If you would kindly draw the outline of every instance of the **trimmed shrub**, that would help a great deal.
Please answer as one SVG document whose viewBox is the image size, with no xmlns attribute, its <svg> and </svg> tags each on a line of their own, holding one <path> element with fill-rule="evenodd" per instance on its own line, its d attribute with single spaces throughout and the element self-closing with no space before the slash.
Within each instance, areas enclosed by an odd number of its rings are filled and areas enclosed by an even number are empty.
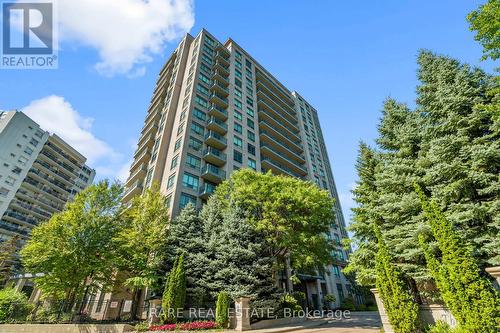
<svg viewBox="0 0 500 333">
<path fill-rule="evenodd" d="M 182 254 L 175 262 L 173 267 L 168 276 L 162 300 L 162 320 L 166 323 L 175 323 L 178 319 L 176 315 L 178 311 L 184 308 L 186 295 L 186 276 L 184 268 L 184 257 Z"/>
<path fill-rule="evenodd" d="M 415 189 L 419 195 L 425 217 L 431 228 L 432 235 L 436 241 L 440 253 L 435 253 L 428 245 L 429 240 L 425 238 L 423 234 L 419 235 L 420 244 L 424 252 L 428 268 L 444 301 L 462 329 L 468 333 L 497 332 L 500 326 L 500 299 L 497 293 L 493 288 L 492 283 L 480 275 L 479 268 L 466 244 L 460 237 L 451 223 L 433 200 L 429 200 L 417 184 Z"/>
<path fill-rule="evenodd" d="M 33 305 L 29 303 L 26 295 L 11 288 L 7 288 L 0 291 L 0 323 L 11 322 L 26 321 L 26 318 L 33 308 Z"/>
<path fill-rule="evenodd" d="M 229 325 L 229 311 L 230 301 L 228 293 L 224 291 L 221 291 L 218 295 L 216 306 L 216 322 L 219 327 L 223 328 L 227 328 Z"/>
<path fill-rule="evenodd" d="M 374 230 L 378 241 L 378 251 L 376 257 L 376 285 L 379 291 L 380 296 L 385 308 L 390 323 L 396 333 L 411 333 L 420 332 L 420 324 L 418 318 L 418 306 L 413 300 L 408 287 L 402 277 L 402 274 L 392 261 L 392 258 L 378 226 L 374 226 Z"/>
<path fill-rule="evenodd" d="M 354 301 L 352 297 L 346 297 L 341 303 L 340 308 L 343 310 L 355 311 L 356 309 Z"/>
</svg>

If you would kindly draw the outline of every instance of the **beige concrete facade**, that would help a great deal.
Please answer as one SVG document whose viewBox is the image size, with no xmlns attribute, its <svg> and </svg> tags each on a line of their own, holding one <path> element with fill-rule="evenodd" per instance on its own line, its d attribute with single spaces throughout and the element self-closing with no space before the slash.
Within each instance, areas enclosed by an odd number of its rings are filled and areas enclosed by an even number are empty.
<svg viewBox="0 0 500 333">
<path fill-rule="evenodd" d="M 60 212 L 66 203 L 77 193 L 93 182 L 95 171 L 85 165 L 86 158 L 55 134 L 51 134 L 41 129 L 37 123 L 21 112 L 16 111 L 0 112 L 0 242 L 8 239 L 14 235 L 18 235 L 22 241 L 28 240 L 31 229 L 39 223 L 48 219 L 55 213 Z"/>
<path fill-rule="evenodd" d="M 291 92 L 232 39 L 228 39 L 224 44 L 220 42 L 205 29 L 196 36 L 186 35 L 166 63 L 159 75 L 148 110 L 126 186 L 125 201 L 129 201 L 157 181 L 162 192 L 167 196 L 172 216 L 176 215 L 189 201 L 200 207 L 205 202 L 217 185 L 225 179 L 235 170 L 248 167 L 261 172 L 269 171 L 312 181 L 329 192 L 336 199 L 335 218 L 329 236 L 339 246 L 333 255 L 337 261 L 335 265 L 326 268 L 325 273 L 314 277 L 307 285 L 309 296 L 320 303 L 325 293 L 336 295 L 337 304 L 350 293 L 350 287 L 341 270 L 346 264 L 349 254 L 340 247 L 341 239 L 347 237 L 345 225 L 317 112 L 302 96 L 295 92 Z"/>
</svg>

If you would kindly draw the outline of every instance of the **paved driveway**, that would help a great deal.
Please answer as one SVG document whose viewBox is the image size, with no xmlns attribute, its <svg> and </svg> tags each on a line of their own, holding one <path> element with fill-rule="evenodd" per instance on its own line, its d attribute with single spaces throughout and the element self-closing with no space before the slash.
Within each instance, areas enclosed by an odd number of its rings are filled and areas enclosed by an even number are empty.
<svg viewBox="0 0 500 333">
<path fill-rule="evenodd" d="M 299 325 L 287 327 L 283 326 L 264 330 L 250 331 L 257 333 L 282 333 L 289 332 L 312 333 L 380 333 L 381 323 L 378 312 L 355 312 L 351 314 L 351 319 L 333 320 L 319 319 L 311 320 Z"/>
</svg>

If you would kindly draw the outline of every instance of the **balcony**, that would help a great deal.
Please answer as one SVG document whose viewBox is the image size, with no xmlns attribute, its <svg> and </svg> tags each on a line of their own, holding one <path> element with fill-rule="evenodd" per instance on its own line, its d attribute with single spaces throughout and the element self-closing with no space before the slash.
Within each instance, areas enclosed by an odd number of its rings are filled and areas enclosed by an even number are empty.
<svg viewBox="0 0 500 333">
<path fill-rule="evenodd" d="M 214 80 L 210 88 L 212 91 L 219 95 L 223 97 L 227 97 L 229 94 L 229 89 L 221 85 L 218 81 Z"/>
<path fill-rule="evenodd" d="M 147 169 L 146 164 L 143 164 L 133 172 L 129 177 L 127 181 L 127 184 L 132 184 L 132 183 L 140 178 L 144 178 L 147 172 Z"/>
<path fill-rule="evenodd" d="M 212 71 L 212 78 L 222 83 L 223 85 L 228 86 L 229 84 L 228 75 L 227 75 L 223 72 L 217 69 Z"/>
<path fill-rule="evenodd" d="M 294 102 L 292 98 L 290 97 L 290 93 L 281 88 L 275 83 L 270 80 L 270 78 L 260 71 L 256 69 L 256 73 L 257 83 L 261 80 L 262 80 L 264 84 L 265 82 L 269 88 L 273 90 L 273 92 L 279 96 L 287 103 L 291 106 L 293 106 Z"/>
<path fill-rule="evenodd" d="M 217 132 L 222 135 L 225 135 L 227 132 L 228 127 L 226 123 L 213 116 L 211 116 L 208 121 L 207 123 L 207 127 L 209 130 L 213 130 Z"/>
<path fill-rule="evenodd" d="M 138 143 L 138 150 L 135 152 L 137 152 L 145 146 L 151 147 L 154 142 L 155 136 L 155 134 L 153 133 L 148 134 L 150 135 L 142 135 L 139 140 Z"/>
<path fill-rule="evenodd" d="M 213 68 L 220 71 L 221 73 L 224 77 L 228 77 L 230 73 L 229 71 L 229 67 L 225 64 L 219 60 L 216 60 L 214 65 Z"/>
<path fill-rule="evenodd" d="M 221 150 L 225 149 L 227 146 L 227 139 L 216 132 L 212 131 L 208 131 L 206 135 L 205 136 L 205 142 L 206 144 L 218 149 Z"/>
<path fill-rule="evenodd" d="M 299 153 L 299 154 L 303 153 L 304 149 L 303 150 L 302 144 L 298 137 L 297 137 L 287 130 L 280 129 L 282 127 L 272 125 L 272 124 L 264 119 L 259 119 L 259 126 L 260 132 L 269 132 L 273 136 L 279 138 L 282 142 L 286 143 L 286 146 Z"/>
<path fill-rule="evenodd" d="M 130 201 L 133 197 L 142 193 L 143 187 L 143 183 L 139 181 L 137 181 L 134 183 L 129 187 L 127 189 L 123 197 L 123 201 L 126 202 Z"/>
<path fill-rule="evenodd" d="M 203 151 L 203 156 L 204 160 L 208 162 L 217 166 L 222 166 L 226 163 L 227 157 L 225 153 L 221 152 L 221 151 L 211 147 L 209 147 Z"/>
<path fill-rule="evenodd" d="M 265 102 L 258 100 L 258 104 L 259 106 L 258 110 L 259 116 L 259 120 L 264 119 L 270 124 L 280 128 L 285 131 L 289 133 L 292 137 L 292 139 L 296 141 L 300 141 L 299 136 L 299 131 L 298 127 L 292 124 L 282 117 L 276 111 L 264 104 Z M 262 107 L 262 103 L 264 106 L 266 107 Z M 278 117 L 275 115 L 279 115 Z"/>
<path fill-rule="evenodd" d="M 300 174 L 296 173 L 280 163 L 271 159 L 267 157 L 262 157 L 261 159 L 262 171 L 265 172 L 269 170 L 276 174 L 282 174 L 293 177 L 299 178 L 303 178 Z"/>
<path fill-rule="evenodd" d="M 219 43 L 218 42 L 216 46 L 215 47 L 215 51 L 216 49 L 217 53 L 220 53 L 221 57 L 223 57 L 225 59 L 229 59 L 230 55 L 230 53 L 226 48 L 225 46 Z"/>
<path fill-rule="evenodd" d="M 283 108 L 277 101 L 270 97 L 260 89 L 258 87 L 257 92 L 258 101 L 264 102 L 263 103 L 269 108 L 274 109 L 281 118 L 285 118 L 288 122 L 297 127 L 298 125 L 297 116 L 294 110 L 293 113 L 288 110 Z"/>
<path fill-rule="evenodd" d="M 218 106 L 213 104 L 210 108 L 208 114 L 212 116 L 214 116 L 224 121 L 228 119 L 228 115 L 227 111 L 223 108 L 218 107 Z"/>
<path fill-rule="evenodd" d="M 151 153 L 149 149 L 147 150 L 145 150 L 137 157 L 136 158 L 132 164 L 130 170 L 131 170 L 135 169 L 138 165 L 149 162 L 150 156 L 151 158 Z"/>
<path fill-rule="evenodd" d="M 228 106 L 228 100 L 227 98 L 217 94 L 218 93 L 212 93 L 212 94 L 210 97 L 210 102 L 218 106 L 223 109 L 226 109 Z"/>
<path fill-rule="evenodd" d="M 20 226 L 19 227 L 15 224 L 9 223 L 2 221 L 0 221 L 0 227 L 1 233 L 5 233 L 12 235 L 18 234 L 22 236 L 22 238 L 26 239 L 30 232 L 30 228 L 24 228 Z"/>
<path fill-rule="evenodd" d="M 141 138 L 147 137 L 149 135 L 155 135 L 158 128 L 157 122 L 153 122 L 151 123 L 143 129 L 142 133 Z"/>
<path fill-rule="evenodd" d="M 288 157 L 292 159 L 297 163 L 303 164 L 306 162 L 304 158 L 301 154 L 294 151 L 288 146 L 286 142 L 282 141 L 278 138 L 274 137 L 271 133 L 261 129 L 260 133 L 260 138 L 261 142 L 264 142 L 271 145 L 275 149 L 280 152 L 287 155 Z"/>
<path fill-rule="evenodd" d="M 209 181 L 217 184 L 221 182 L 226 178 L 226 174 L 225 171 L 215 166 L 210 164 L 207 164 L 202 168 L 201 173 L 201 177 Z"/>
<path fill-rule="evenodd" d="M 301 176 L 305 176 L 307 173 L 303 166 L 290 158 L 285 154 L 272 147 L 271 145 L 263 142 L 261 142 L 261 156 L 268 156 L 272 157 L 274 161 L 278 161 L 281 165 L 285 165 L 288 169 Z"/>
<path fill-rule="evenodd" d="M 208 197 L 214 193 L 216 186 L 215 184 L 209 183 L 205 183 L 200 187 L 199 194 L 200 198 L 204 199 L 204 200 L 208 199 Z"/>
</svg>

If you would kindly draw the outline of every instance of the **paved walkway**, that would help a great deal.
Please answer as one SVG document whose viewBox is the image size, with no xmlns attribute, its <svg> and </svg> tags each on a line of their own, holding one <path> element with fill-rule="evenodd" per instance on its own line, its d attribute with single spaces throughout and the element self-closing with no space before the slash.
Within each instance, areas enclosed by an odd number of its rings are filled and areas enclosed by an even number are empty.
<svg viewBox="0 0 500 333">
<path fill-rule="evenodd" d="M 381 321 L 378 312 L 355 312 L 351 314 L 350 319 L 333 320 L 319 319 L 309 320 L 303 323 L 297 324 L 293 326 L 284 326 L 267 329 L 249 331 L 253 333 L 281 333 L 290 332 L 313 333 L 380 333 Z"/>
</svg>

